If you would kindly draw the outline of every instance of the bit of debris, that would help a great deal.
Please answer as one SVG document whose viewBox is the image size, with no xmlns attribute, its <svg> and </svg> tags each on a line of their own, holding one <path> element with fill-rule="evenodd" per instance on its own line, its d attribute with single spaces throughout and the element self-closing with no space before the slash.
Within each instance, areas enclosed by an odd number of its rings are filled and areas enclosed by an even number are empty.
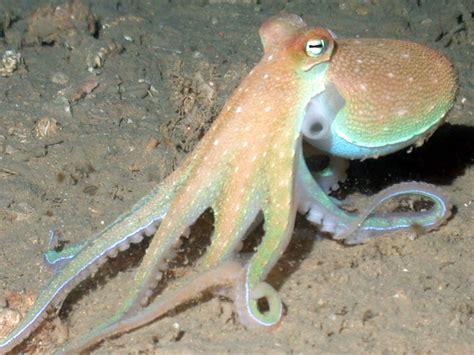
<svg viewBox="0 0 474 355">
<path fill-rule="evenodd" d="M 38 330 L 30 337 L 34 340 L 25 343 L 19 347 L 20 353 L 50 353 L 53 348 L 58 344 L 64 343 L 68 335 L 68 330 L 58 317 L 43 323 Z M 22 291 L 9 294 L 5 299 L 6 307 L 0 308 L 0 339 L 9 334 L 25 315 L 27 311 L 31 308 L 35 300 L 33 293 L 29 291 Z"/>
<path fill-rule="evenodd" d="M 463 6 L 460 2 L 458 5 L 460 12 L 460 14 L 457 19 L 457 24 L 448 31 L 440 33 L 435 40 L 437 42 L 441 42 L 444 47 L 448 47 L 454 42 L 458 42 L 461 38 L 468 41 L 471 45 L 474 44 L 474 14 Z"/>
<path fill-rule="evenodd" d="M 31 292 L 23 291 L 18 292 L 14 292 L 10 294 L 5 297 L 5 307 L 0 309 L 0 338 L 4 337 L 10 333 L 19 322 L 33 304 L 35 300 L 35 296 Z"/>
<path fill-rule="evenodd" d="M 133 163 L 131 163 L 128 168 L 130 170 L 128 171 L 134 172 L 138 172 L 142 170 L 142 169 L 141 165 L 135 162 Z"/>
<path fill-rule="evenodd" d="M 20 312 L 6 308 L 0 310 L 0 338 L 2 338 L 8 335 L 20 321 L 21 317 Z"/>
<path fill-rule="evenodd" d="M 56 134 L 57 134 L 58 131 L 62 129 L 61 125 L 53 118 L 45 117 L 39 120 L 36 124 L 34 131 L 35 131 L 35 136 L 40 139 L 48 136 L 52 136 Z"/>
<path fill-rule="evenodd" d="M 125 86 L 120 86 L 120 93 L 122 98 L 129 99 L 136 99 L 140 99 L 144 98 L 149 95 L 149 94 L 151 87 L 150 83 L 147 82 L 143 80 L 139 80 L 139 81 L 140 82 Z"/>
<path fill-rule="evenodd" d="M 0 75 L 4 77 L 8 77 L 12 75 L 12 73 L 16 71 L 21 63 L 22 59 L 21 54 L 18 52 L 14 50 L 6 50 L 2 58 L 2 65 L 0 68 Z"/>
<path fill-rule="evenodd" d="M 51 80 L 53 83 L 61 85 L 65 85 L 68 84 L 69 80 L 69 78 L 65 73 L 59 72 L 57 72 L 52 75 Z"/>
<path fill-rule="evenodd" d="M 47 44 L 52 44 L 59 43 L 66 44 L 73 49 L 72 38 L 78 34 L 85 33 L 93 37 L 97 32 L 97 20 L 95 16 L 87 5 L 83 4 L 81 0 L 67 0 L 64 5 L 56 6 L 48 4 L 39 8 L 31 14 L 27 20 L 28 28 L 23 41 L 24 45 Z"/>
<path fill-rule="evenodd" d="M 100 73 L 99 69 L 103 68 L 105 62 L 107 58 L 115 54 L 119 54 L 123 50 L 122 46 L 114 41 L 112 41 L 105 46 L 106 47 L 102 47 L 96 52 L 91 53 L 87 57 L 87 63 L 88 71 L 92 73 L 98 74 Z"/>
<path fill-rule="evenodd" d="M 154 338 L 154 342 L 160 344 L 160 346 L 164 346 L 168 344 L 174 343 L 178 341 L 183 337 L 185 333 L 181 328 L 180 324 L 176 322 L 168 329 L 168 330 L 164 335 L 159 338 L 157 337 Z"/>
<path fill-rule="evenodd" d="M 217 96 L 217 89 L 214 82 L 217 75 L 215 66 L 205 61 L 200 62 L 191 75 L 185 70 L 183 62 L 177 57 L 175 68 L 170 71 L 170 76 L 173 81 L 173 86 L 177 88 L 174 94 L 171 98 L 172 103 L 176 106 L 177 117 L 161 127 L 165 137 L 169 137 L 175 147 L 179 151 L 188 152 L 192 150 L 195 144 L 205 133 L 218 113 Z"/>
<path fill-rule="evenodd" d="M 84 82 L 76 92 L 71 95 L 70 101 L 71 103 L 75 103 L 80 100 L 84 98 L 92 92 L 99 86 L 99 82 L 94 78 L 89 78 Z"/>
<path fill-rule="evenodd" d="M 153 137 L 150 137 L 147 142 L 144 149 L 145 153 L 149 153 L 155 149 L 155 148 L 159 146 L 160 142 L 157 138 Z"/>
</svg>

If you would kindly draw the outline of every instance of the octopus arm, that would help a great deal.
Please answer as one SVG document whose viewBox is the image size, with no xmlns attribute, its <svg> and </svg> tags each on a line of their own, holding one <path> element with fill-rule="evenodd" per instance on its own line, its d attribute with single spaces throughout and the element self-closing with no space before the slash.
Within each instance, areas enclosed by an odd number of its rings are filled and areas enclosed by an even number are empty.
<svg viewBox="0 0 474 355">
<path fill-rule="evenodd" d="M 315 178 L 317 182 L 327 194 L 331 192 L 339 189 L 339 183 L 344 182 L 347 177 L 347 170 L 349 166 L 349 160 L 335 156 L 329 156 L 329 164 L 326 168 L 321 171 L 316 173 Z"/>
<path fill-rule="evenodd" d="M 144 235 L 152 236 L 167 213 L 174 196 L 189 172 L 189 166 L 185 163 L 180 170 L 171 175 L 150 194 L 135 204 L 131 210 L 118 218 L 92 239 L 82 244 L 77 244 L 78 248 L 70 247 L 64 255 L 69 256 L 68 260 L 57 265 L 54 275 L 42 290 L 33 306 L 13 331 L 6 337 L 0 340 L 0 353 L 9 351 L 22 342 L 31 332 L 35 330 L 46 316 L 47 312 L 51 307 L 59 308 L 68 293 L 79 283 L 93 273 L 109 258 L 114 258 L 119 251 L 126 250 L 131 243 L 137 243 L 143 239 Z"/>
<path fill-rule="evenodd" d="M 109 319 L 96 327 L 75 342 L 79 348 L 84 344 L 92 343 L 119 329 L 121 322 L 134 314 L 141 312 L 147 304 L 152 292 L 162 277 L 162 273 L 167 267 L 167 260 L 173 259 L 181 243 L 181 236 L 186 235 L 186 231 L 206 209 L 210 207 L 217 196 L 221 193 L 222 187 L 221 179 L 218 173 L 211 175 L 207 173 L 207 169 L 197 166 L 188 177 L 179 187 L 169 207 L 168 211 L 151 242 L 140 265 L 135 274 L 130 287 L 130 291 L 126 300 L 116 313 Z"/>
<path fill-rule="evenodd" d="M 264 281 L 270 271 L 285 251 L 291 239 L 297 210 L 297 197 L 294 193 L 295 170 L 296 164 L 295 160 L 296 152 L 301 149 L 301 144 L 297 144 L 294 151 L 290 149 L 284 152 L 267 152 L 272 155 L 271 160 L 274 164 L 265 170 L 265 197 L 262 208 L 264 220 L 264 235 L 260 244 L 246 266 L 245 280 L 235 289 L 236 293 L 235 301 L 237 312 L 242 322 L 248 327 L 272 327 L 278 324 L 282 315 L 282 302 L 276 290 L 269 284 Z M 258 300 L 265 299 L 267 303 L 267 309 L 261 309 Z"/>
<path fill-rule="evenodd" d="M 131 331 L 147 324 L 164 315 L 178 306 L 198 296 L 209 289 L 219 287 L 232 287 L 242 279 L 244 271 L 242 264 L 236 261 L 228 261 L 212 269 L 199 272 L 200 273 L 192 273 L 180 280 L 181 286 L 166 291 L 154 302 L 139 312 L 111 323 L 108 327 L 101 329 L 101 332 L 90 332 L 85 336 L 75 341 L 68 343 L 57 352 L 57 354 L 79 353 L 97 344 L 101 341 L 109 337 Z"/>
<path fill-rule="evenodd" d="M 298 159 L 297 193 L 299 197 L 299 211 L 306 215 L 307 220 L 319 226 L 321 231 L 333 234 L 334 239 L 344 241 L 345 244 L 357 244 L 364 243 L 374 238 L 399 230 L 408 230 L 419 229 L 426 231 L 435 229 L 447 221 L 451 213 L 452 205 L 448 197 L 441 190 L 430 184 L 418 182 L 413 182 L 397 184 L 383 190 L 373 197 L 372 201 L 366 209 L 358 214 L 350 214 L 341 209 L 325 192 L 312 176 L 300 152 L 300 159 Z M 426 210 L 415 212 L 405 212 L 373 213 L 377 208 L 392 199 L 404 195 L 417 196 L 431 201 L 432 206 Z"/>
<path fill-rule="evenodd" d="M 347 230 L 340 234 L 335 236 L 335 239 L 343 239 L 345 244 L 361 244 L 379 236 L 399 230 L 411 230 L 415 232 L 421 231 L 422 232 L 434 230 L 438 228 L 448 220 L 451 215 L 452 205 L 447 195 L 441 190 L 430 184 L 419 182 L 407 182 L 391 186 L 381 191 L 373 197 L 369 206 L 349 225 Z M 432 206 L 417 212 L 396 212 L 374 213 L 375 209 L 390 200 L 405 195 L 417 196 L 431 201 Z"/>
</svg>

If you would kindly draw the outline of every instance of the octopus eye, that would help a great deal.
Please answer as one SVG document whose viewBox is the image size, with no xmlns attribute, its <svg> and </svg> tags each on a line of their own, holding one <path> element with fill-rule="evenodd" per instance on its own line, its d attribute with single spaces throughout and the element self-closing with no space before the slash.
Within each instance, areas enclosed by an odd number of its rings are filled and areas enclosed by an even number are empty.
<svg viewBox="0 0 474 355">
<path fill-rule="evenodd" d="M 311 39 L 307 41 L 305 51 L 306 49 L 306 54 L 310 57 L 315 57 L 319 56 L 324 52 L 326 44 L 324 39 Z"/>
</svg>

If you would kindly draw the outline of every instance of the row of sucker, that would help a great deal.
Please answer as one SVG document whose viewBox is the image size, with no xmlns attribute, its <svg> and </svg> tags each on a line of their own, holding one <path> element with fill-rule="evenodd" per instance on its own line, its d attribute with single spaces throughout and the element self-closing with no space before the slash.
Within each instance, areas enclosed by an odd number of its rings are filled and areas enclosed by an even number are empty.
<svg viewBox="0 0 474 355">
<path fill-rule="evenodd" d="M 67 296 L 71 291 L 74 288 L 83 281 L 90 275 L 95 274 L 102 265 L 110 258 L 115 258 L 118 254 L 119 251 L 127 250 L 131 244 L 139 243 L 143 240 L 144 236 L 152 236 L 156 231 L 161 221 L 161 218 L 154 221 L 145 228 L 143 228 L 136 232 L 125 238 L 123 242 L 107 251 L 107 253 L 99 256 L 89 265 L 83 269 L 59 292 L 55 296 L 43 312 L 39 312 L 37 317 L 26 327 L 32 330 L 37 328 L 40 323 L 47 318 L 48 312 L 52 309 L 59 309 Z"/>
<path fill-rule="evenodd" d="M 90 276 L 95 274 L 102 265 L 106 263 L 108 259 L 112 259 L 117 257 L 118 253 L 128 250 L 131 244 L 138 244 L 146 237 L 152 236 L 156 231 L 161 221 L 161 217 L 160 219 L 153 221 L 144 228 L 140 229 L 126 238 L 119 244 L 111 248 L 104 254 L 99 256 L 86 267 L 81 270 L 68 284 L 63 291 L 64 292 L 59 293 L 52 303 L 55 308 L 59 308 L 66 297 L 76 286 Z"/>
<path fill-rule="evenodd" d="M 399 196 L 406 194 L 413 194 L 430 199 L 435 204 L 426 211 L 415 212 L 420 219 L 424 216 L 432 216 L 431 224 L 424 224 L 417 226 L 426 231 L 437 230 L 441 225 L 445 224 L 451 215 L 453 205 L 449 198 L 443 190 L 439 189 L 435 186 L 421 182 L 406 182 L 393 185 L 381 191 L 374 196 L 371 203 L 363 212 L 359 214 L 358 218 L 352 223 L 348 227 L 344 232 L 337 236 L 338 239 L 345 239 L 351 244 L 357 244 L 363 242 L 358 239 L 364 240 L 364 233 L 358 233 L 358 236 L 346 239 L 349 235 L 360 229 L 364 222 L 375 209 L 390 199 Z M 393 218 L 394 219 L 403 215 L 410 215 L 410 212 L 393 212 L 384 214 L 385 219 Z M 434 217 L 433 215 L 436 214 L 436 205 L 444 207 L 443 215 Z M 371 231 L 366 231 L 365 238 L 370 237 Z M 419 223 L 414 221 L 411 227 L 413 227 Z M 395 227 L 402 230 L 405 227 Z M 378 233 L 373 230 L 372 234 Z M 392 225 L 396 226 L 395 221 Z M 434 196 L 429 196 L 430 193 Z"/>
<path fill-rule="evenodd" d="M 143 294 L 140 300 L 140 307 L 146 307 L 149 303 L 150 299 L 159 283 L 163 278 L 163 274 L 168 268 L 168 263 L 176 258 L 178 252 L 181 247 L 183 242 L 182 238 L 189 238 L 190 234 L 190 229 L 191 228 L 187 227 L 180 237 L 175 242 L 173 246 L 168 250 L 166 254 L 163 258 L 163 261 L 159 263 L 157 269 L 156 273 L 155 278 L 150 280 L 146 290 Z"/>
<path fill-rule="evenodd" d="M 346 229 L 346 225 L 338 223 L 338 217 L 332 215 L 316 204 L 312 204 L 309 209 L 306 215 L 306 219 L 310 222 L 319 226 L 320 231 L 326 233 L 337 234 L 341 233 Z"/>
</svg>

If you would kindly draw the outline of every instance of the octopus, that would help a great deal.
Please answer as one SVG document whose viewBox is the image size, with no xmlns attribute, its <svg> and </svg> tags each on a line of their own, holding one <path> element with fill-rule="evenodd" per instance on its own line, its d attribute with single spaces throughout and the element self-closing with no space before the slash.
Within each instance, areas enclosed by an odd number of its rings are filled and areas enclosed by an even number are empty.
<svg viewBox="0 0 474 355">
<path fill-rule="evenodd" d="M 26 315 L 11 333 L 0 341 L 0 353 L 10 351 L 25 340 L 44 319 L 51 308 L 59 308 L 68 293 L 109 259 L 147 237 L 153 237 L 135 274 L 126 299 L 113 316 L 84 335 L 62 346 L 59 353 L 77 352 L 87 349 L 108 337 L 138 328 L 207 290 L 225 291 L 232 298 L 238 318 L 247 327 L 275 328 L 282 319 L 282 302 L 276 290 L 264 280 L 289 245 L 298 212 L 334 239 L 347 244 L 365 243 L 376 237 L 416 226 L 426 231 L 438 228 L 448 220 L 452 206 L 445 194 L 434 186 L 420 182 L 407 182 L 391 186 L 375 195 L 364 211 L 348 212 L 328 194 L 344 177 L 348 159 L 376 158 L 414 145 L 419 146 L 443 123 L 446 112 L 452 107 L 457 88 L 457 77 L 451 61 L 437 51 L 409 41 L 388 39 L 338 38 L 328 29 L 308 26 L 298 15 L 280 14 L 265 21 L 259 31 L 264 50 L 263 57 L 236 89 L 209 130 L 183 164 L 131 209 L 90 239 L 60 251 L 50 250 L 45 259 L 54 269 L 54 274 Z M 153 300 L 153 292 L 194 222 L 208 209 L 213 209 L 214 228 L 210 244 L 196 263 L 194 273 L 176 279 L 177 287 L 166 288 Z M 428 210 L 377 212 L 377 206 L 402 194 L 430 200 L 432 206 Z M 312 174 L 303 157 L 303 141 L 307 142 L 321 155 L 329 157 L 328 167 Z M 261 222 L 265 233 L 250 257 L 243 257 L 239 251 L 247 235 Z"/>
</svg>

